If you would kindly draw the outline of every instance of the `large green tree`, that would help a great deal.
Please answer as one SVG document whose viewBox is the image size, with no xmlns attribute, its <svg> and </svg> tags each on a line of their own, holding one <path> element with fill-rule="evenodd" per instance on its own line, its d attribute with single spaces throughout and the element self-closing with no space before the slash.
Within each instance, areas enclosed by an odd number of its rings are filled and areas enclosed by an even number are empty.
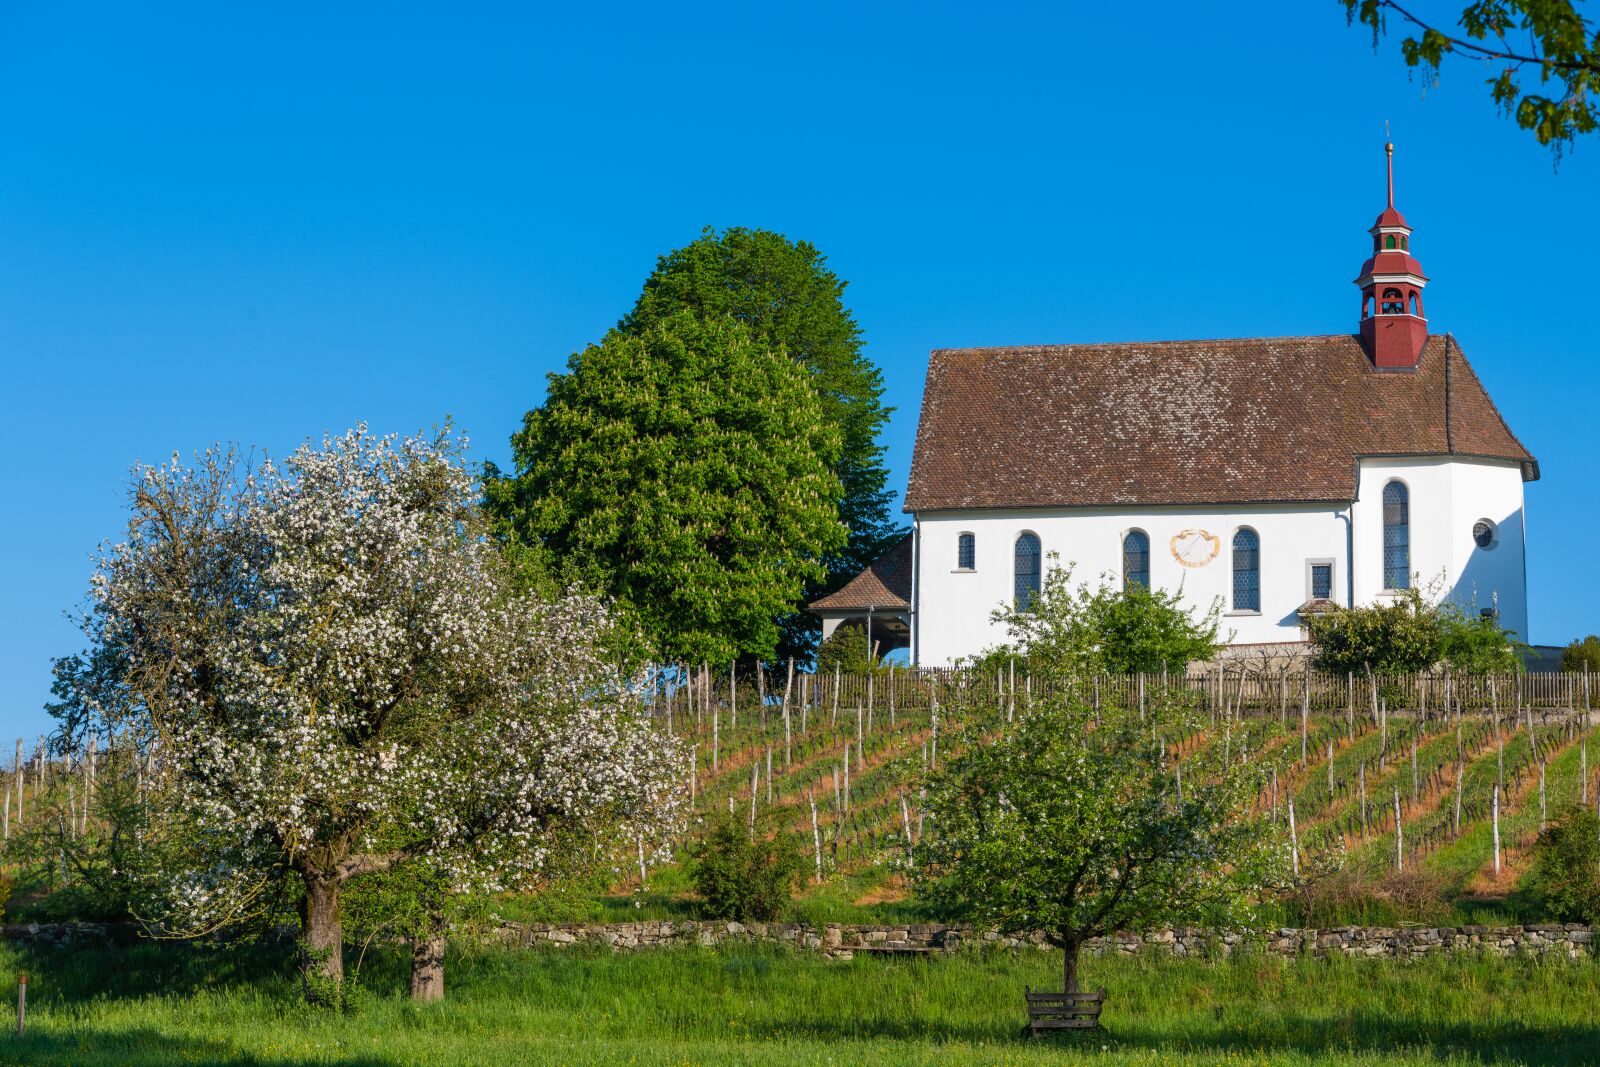
<svg viewBox="0 0 1600 1067">
<path fill-rule="evenodd" d="M 809 581 L 802 596 L 808 600 L 838 587 L 878 557 L 902 533 L 890 517 L 884 451 L 877 438 L 892 411 L 882 404 L 883 375 L 864 353 L 861 330 L 843 300 L 846 284 L 827 265 L 826 258 L 813 245 L 760 229 L 730 228 L 719 233 L 708 228 L 699 239 L 660 258 L 633 310 L 621 321 L 620 330 L 637 335 L 683 310 L 704 318 L 733 318 L 775 347 L 781 347 L 808 372 L 826 420 L 839 431 L 841 447 L 834 465 L 840 488 L 838 511 L 849 537 L 820 556 L 826 572 Z M 820 634 L 817 619 L 791 608 L 782 621 L 782 654 L 809 654 Z"/>
<path fill-rule="evenodd" d="M 631 331 L 615 330 L 570 360 L 567 374 L 550 375 L 548 401 L 530 414 L 512 440 L 517 474 L 488 479 L 488 504 L 514 539 L 547 555 L 561 575 L 608 595 L 635 619 L 659 657 L 697 662 L 772 655 L 779 643 L 779 618 L 792 610 L 807 586 L 825 576 L 823 561 L 846 542 L 838 512 L 840 433 L 825 413 L 810 375 L 780 348 L 734 319 L 679 311 Z"/>
<path fill-rule="evenodd" d="M 1580 13 L 1577 0 L 1475 0 L 1463 9 L 1454 28 L 1392 0 L 1342 0 L 1349 18 L 1371 28 L 1375 45 L 1387 29 L 1391 14 L 1413 31 L 1400 44 L 1405 61 L 1437 80 L 1447 56 L 1479 61 L 1491 76 L 1486 79 L 1494 102 L 1523 128 L 1532 131 L 1540 143 L 1558 150 L 1600 127 L 1600 31 Z M 1523 78 L 1537 76 L 1538 89 L 1524 89 Z"/>
</svg>

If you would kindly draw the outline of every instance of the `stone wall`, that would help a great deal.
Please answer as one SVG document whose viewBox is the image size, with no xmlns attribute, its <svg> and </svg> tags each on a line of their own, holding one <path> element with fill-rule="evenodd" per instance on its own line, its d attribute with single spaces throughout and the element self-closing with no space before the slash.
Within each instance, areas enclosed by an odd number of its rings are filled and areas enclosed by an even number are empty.
<svg viewBox="0 0 1600 1067">
<path fill-rule="evenodd" d="M 1343 927 L 1324 930 L 1280 929 L 1254 934 L 1219 934 L 1193 929 L 1165 930 L 1143 935 L 1123 934 L 1091 942 L 1086 951 L 1097 956 L 1112 952 L 1128 956 L 1148 949 L 1183 956 L 1228 955 L 1243 946 L 1277 956 L 1344 956 L 1410 958 L 1446 951 L 1487 951 L 1502 955 L 1529 954 L 1577 958 L 1591 952 L 1592 932 L 1587 926 L 1543 924 L 1505 927 L 1405 928 Z M 772 943 L 817 951 L 836 958 L 849 958 L 858 952 L 875 953 L 945 952 L 976 946 L 1050 951 L 1041 934 L 1009 938 L 961 925 L 913 924 L 894 926 L 831 924 L 816 927 L 800 924 L 679 921 L 675 920 L 597 925 L 505 925 L 501 933 L 510 944 L 556 946 L 588 945 L 628 951 L 676 945 L 712 946 L 732 942 Z"/>
<path fill-rule="evenodd" d="M 1050 951 L 1041 934 L 1010 938 L 962 925 L 923 924 L 889 925 L 831 924 L 816 927 L 800 924 L 675 920 L 604 924 L 504 924 L 498 933 L 506 945 L 563 948 L 578 945 L 624 952 L 676 946 L 766 943 L 819 952 L 832 958 L 847 959 L 858 953 L 907 954 L 950 952 L 973 947 Z M 1587 926 L 1543 924 L 1529 926 L 1429 928 L 1340 927 L 1325 930 L 1281 929 L 1252 934 L 1218 934 L 1195 929 L 1166 930 L 1142 935 L 1124 934 L 1091 942 L 1087 949 L 1092 955 L 1165 952 L 1181 956 L 1225 956 L 1241 949 L 1285 957 L 1338 956 L 1409 959 L 1442 952 L 1461 951 L 1577 958 L 1591 954 L 1592 930 Z M 61 923 L 0 926 L 0 939 L 40 945 L 119 944 L 137 940 L 137 930 L 125 924 Z"/>
</svg>

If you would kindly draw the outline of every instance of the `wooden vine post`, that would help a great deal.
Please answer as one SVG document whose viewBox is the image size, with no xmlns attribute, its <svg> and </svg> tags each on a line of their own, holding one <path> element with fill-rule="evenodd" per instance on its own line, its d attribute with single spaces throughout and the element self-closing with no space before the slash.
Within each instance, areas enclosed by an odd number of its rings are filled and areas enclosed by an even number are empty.
<svg viewBox="0 0 1600 1067">
<path fill-rule="evenodd" d="M 1397 785 L 1393 790 L 1393 806 L 1395 826 L 1396 872 L 1403 872 L 1404 866 L 1403 836 L 1400 799 Z"/>
<path fill-rule="evenodd" d="M 1497 877 L 1501 871 L 1500 816 L 1500 786 L 1498 782 L 1493 786 L 1492 797 L 1492 830 L 1493 852 L 1493 869 Z"/>
</svg>

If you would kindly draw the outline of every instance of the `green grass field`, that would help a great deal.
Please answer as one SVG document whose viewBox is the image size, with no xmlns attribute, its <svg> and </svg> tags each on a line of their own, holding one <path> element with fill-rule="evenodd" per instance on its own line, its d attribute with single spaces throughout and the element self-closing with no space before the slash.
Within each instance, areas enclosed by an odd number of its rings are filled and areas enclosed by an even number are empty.
<svg viewBox="0 0 1600 1067">
<path fill-rule="evenodd" d="M 912 960 L 865 958 L 840 963 L 778 950 L 662 951 L 630 956 L 488 951 L 451 959 L 446 1003 L 421 1007 L 405 1000 L 402 962 L 392 954 L 366 955 L 359 1012 L 348 1017 L 304 1008 L 282 950 L 228 954 L 149 944 L 123 950 L 0 950 L 0 973 L 30 973 L 29 1036 L 0 1038 L 0 1064 L 150 1067 L 173 1064 L 222 1064 L 267 1067 L 308 1064 L 381 1065 L 682 1064 L 1591 1064 L 1600 1061 L 1600 967 L 1591 961 L 1542 963 L 1457 956 L 1407 964 L 1376 961 L 1111 959 L 1086 961 L 1086 982 L 1109 990 L 1104 1033 L 1033 1042 L 1020 1038 L 1022 986 L 1059 987 L 1057 954 L 971 954 Z"/>
</svg>

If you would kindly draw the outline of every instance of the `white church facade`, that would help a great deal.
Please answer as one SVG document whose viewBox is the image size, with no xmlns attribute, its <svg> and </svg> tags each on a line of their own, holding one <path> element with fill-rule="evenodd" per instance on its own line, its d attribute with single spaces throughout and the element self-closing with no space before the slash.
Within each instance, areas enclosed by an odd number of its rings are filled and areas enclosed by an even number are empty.
<svg viewBox="0 0 1600 1067">
<path fill-rule="evenodd" d="M 1050 566 L 1071 566 L 1075 582 L 1139 583 L 1176 592 L 1198 614 L 1220 605 L 1222 639 L 1237 648 L 1298 644 L 1309 613 L 1398 597 L 1413 588 L 1474 613 L 1496 612 L 1501 625 L 1527 640 L 1524 484 L 1538 478 L 1538 464 L 1510 431 L 1452 335 L 1429 333 L 1420 295 L 1427 280 L 1408 245 L 1412 231 L 1394 205 L 1391 164 L 1389 204 L 1371 229 L 1372 251 L 1356 281 L 1362 292 L 1360 330 L 1353 335 L 938 350 L 931 355 L 905 507 L 912 520 L 912 534 L 844 588 L 813 603 L 827 633 L 846 619 L 865 619 L 880 650 L 905 645 L 916 665 L 945 666 L 1005 640 L 992 615 L 1001 604 L 1027 602 Z"/>
</svg>

